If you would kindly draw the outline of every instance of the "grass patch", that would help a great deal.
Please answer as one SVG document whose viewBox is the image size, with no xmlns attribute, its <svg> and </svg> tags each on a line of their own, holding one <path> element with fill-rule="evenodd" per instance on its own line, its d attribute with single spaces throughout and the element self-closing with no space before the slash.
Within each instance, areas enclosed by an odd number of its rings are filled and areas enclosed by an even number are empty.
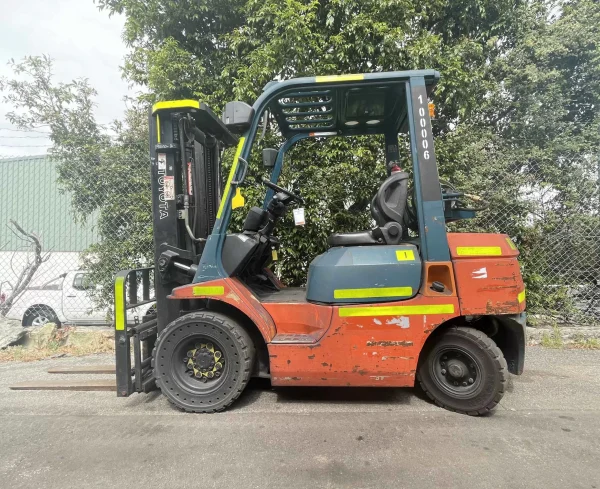
<svg viewBox="0 0 600 489">
<path fill-rule="evenodd" d="M 62 344 L 60 339 L 52 339 L 45 345 L 35 345 L 27 347 L 21 345 L 9 347 L 0 351 L 0 363 L 13 362 L 28 362 L 46 359 L 58 356 L 83 356 L 98 353 L 114 352 L 114 338 L 102 335 L 95 335 L 92 341 L 82 345 L 66 345 Z"/>
<path fill-rule="evenodd" d="M 541 340 L 541 345 L 544 347 L 558 349 L 563 348 L 564 344 L 561 333 L 557 325 L 554 325 L 551 332 L 543 334 Z"/>
<path fill-rule="evenodd" d="M 596 338 L 585 338 L 581 336 L 575 338 L 573 344 L 568 346 L 572 348 L 585 349 L 600 349 L 600 339 Z"/>
</svg>

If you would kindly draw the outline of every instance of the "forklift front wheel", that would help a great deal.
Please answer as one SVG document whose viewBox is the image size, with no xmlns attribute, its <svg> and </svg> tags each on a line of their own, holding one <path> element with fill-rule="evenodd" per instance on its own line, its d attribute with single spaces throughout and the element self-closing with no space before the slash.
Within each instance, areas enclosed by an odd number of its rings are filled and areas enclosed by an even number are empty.
<svg viewBox="0 0 600 489">
<path fill-rule="evenodd" d="M 159 335 L 153 353 L 152 362 L 156 384 L 172 404 L 185 411 L 207 413 L 225 410 L 240 395 L 249 381 L 255 357 L 255 349 L 250 337 L 243 327 L 228 317 L 217 313 L 205 312 L 197 312 L 185 315 L 169 324 Z"/>
<path fill-rule="evenodd" d="M 464 414 L 475 415 L 485 414 L 494 409 L 503 397 L 508 379 L 507 364 L 500 349 L 496 346 L 495 342 L 481 331 L 467 327 L 451 327 L 440 332 L 426 348 L 420 361 L 417 375 L 421 386 L 427 395 L 441 407 Z"/>
</svg>

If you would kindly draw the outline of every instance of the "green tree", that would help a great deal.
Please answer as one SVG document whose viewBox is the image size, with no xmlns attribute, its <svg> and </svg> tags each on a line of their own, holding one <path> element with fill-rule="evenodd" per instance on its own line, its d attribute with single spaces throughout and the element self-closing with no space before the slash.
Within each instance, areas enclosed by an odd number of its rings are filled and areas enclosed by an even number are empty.
<svg viewBox="0 0 600 489">
<path fill-rule="evenodd" d="M 482 195 L 491 205 L 477 220 L 452 224 L 451 229 L 506 232 L 516 240 L 522 253 L 530 310 L 568 310 L 569 290 L 555 286 L 588 283 L 600 266 L 599 254 L 589 240 L 599 232 L 597 184 L 600 5 L 592 0 L 555 1 L 489 0 L 208 0 L 198 1 L 130 0 L 97 0 L 100 10 L 126 14 L 124 38 L 130 47 L 124 66 L 124 77 L 147 88 L 142 102 L 174 98 L 197 98 L 207 102 L 218 112 L 228 100 L 254 101 L 268 81 L 296 76 L 424 68 L 437 68 L 443 77 L 433 97 L 436 107 L 434 130 L 441 175 L 469 193 Z M 282 181 L 307 197 L 307 225 L 299 230 L 287 219 L 278 230 L 284 246 L 280 266 L 284 278 L 295 284 L 302 283 L 308 262 L 324 248 L 328 233 L 369 227 L 369 201 L 383 175 L 381 144 L 375 139 L 357 138 L 349 140 L 330 140 L 320 145 L 303 140 L 290 153 Z M 89 120 L 86 87 L 73 84 L 67 92 L 79 95 L 83 128 L 68 138 L 85 137 L 86 144 L 61 144 L 70 151 L 63 155 L 86 161 L 93 171 L 74 170 L 65 175 L 65 185 L 75 191 L 81 209 L 106 209 L 108 233 L 111 203 L 97 198 L 94 168 L 111 164 L 91 155 L 138 150 L 138 146 L 115 142 Z M 127 203 L 134 211 L 126 211 L 118 236 L 127 252 L 139 249 L 126 235 L 129 227 L 149 241 L 147 170 L 132 166 L 134 157 L 146 162 L 145 147 L 122 166 L 129 180 L 139 174 L 139 196 Z M 265 189 L 250 187 L 248 203 L 256 203 Z M 114 271 L 126 256 L 113 246 Z M 258 152 L 251 159 L 252 174 L 260 175 Z M 144 131 L 129 121 L 131 138 Z M 37 106 L 26 95 L 13 90 L 18 99 Z M 277 143 L 277 134 L 265 137 L 264 145 Z M 115 182 L 115 188 L 124 191 L 122 182 Z"/>
<path fill-rule="evenodd" d="M 94 115 L 94 98 L 96 92 L 85 79 L 64 83 L 56 82 L 53 77 L 51 59 L 46 56 L 30 56 L 19 62 L 10 61 L 15 78 L 0 80 L 0 91 L 5 93 L 4 100 L 15 108 L 6 115 L 9 121 L 21 128 L 48 127 L 53 145 L 50 152 L 58 161 L 58 180 L 63 189 L 70 192 L 76 219 L 84 222 L 93 213 L 96 217 L 100 240 L 82 254 L 82 265 L 90 271 L 92 282 L 101 286 L 96 292 L 99 305 L 112 304 L 112 282 L 115 272 L 121 269 L 147 264 L 152 256 L 151 203 L 147 140 L 148 136 L 146 113 L 134 101 L 125 112 L 123 121 L 116 121 L 109 128 L 98 124 Z"/>
<path fill-rule="evenodd" d="M 599 225 L 591 197 L 596 192 L 595 159 L 590 156 L 598 153 L 598 25 L 599 5 L 591 0 L 564 2 L 505 0 L 417 1 L 407 0 L 251 0 L 162 2 L 157 0 L 99 0 L 99 8 L 126 14 L 125 38 L 131 47 L 125 66 L 126 77 L 149 88 L 149 98 L 200 97 L 219 109 L 229 98 L 252 102 L 268 80 L 297 76 L 432 67 L 442 71 L 442 81 L 433 97 L 437 107 L 434 128 L 441 175 L 468 192 L 482 195 L 491 205 L 476 221 L 453 224 L 453 229 L 507 232 L 519 243 L 524 260 L 524 272 L 530 288 L 529 305 L 554 308 L 563 306 L 564 290 L 549 295 L 548 284 L 588 281 L 570 269 L 583 266 L 569 257 L 589 256 L 589 246 L 583 249 L 578 245 Z M 286 222 L 279 231 L 286 246 L 281 266 L 285 278 L 300 283 L 309 260 L 324 248 L 326 235 L 333 230 L 359 229 L 369 225 L 368 198 L 375 190 L 382 174 L 373 142 L 357 141 L 331 141 L 318 147 L 302 142 L 293 152 L 283 178 L 287 184 L 301 186 L 309 201 L 307 226 L 299 231 Z M 547 238 L 573 231 L 577 236 L 559 250 Z M 582 268 L 598 272 L 598 253 L 593 253 L 593 264 Z M 351 154 L 362 154 L 362 165 L 356 165 Z M 576 221 L 580 224 L 564 228 L 568 221 Z"/>
</svg>

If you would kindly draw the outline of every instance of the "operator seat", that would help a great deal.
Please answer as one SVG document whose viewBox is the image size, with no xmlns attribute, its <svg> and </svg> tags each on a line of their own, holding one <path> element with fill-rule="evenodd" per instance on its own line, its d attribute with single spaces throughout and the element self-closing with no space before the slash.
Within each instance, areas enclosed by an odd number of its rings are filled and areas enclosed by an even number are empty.
<svg viewBox="0 0 600 489">
<path fill-rule="evenodd" d="M 378 227 L 372 230 L 349 233 L 334 233 L 329 236 L 328 243 L 331 247 L 346 246 L 358 246 L 384 244 L 398 244 L 402 238 L 402 228 L 401 224 L 406 206 L 408 189 L 408 174 L 402 170 L 395 164 L 391 169 L 391 174 L 381 185 L 378 191 L 371 201 L 371 214 Z"/>
</svg>

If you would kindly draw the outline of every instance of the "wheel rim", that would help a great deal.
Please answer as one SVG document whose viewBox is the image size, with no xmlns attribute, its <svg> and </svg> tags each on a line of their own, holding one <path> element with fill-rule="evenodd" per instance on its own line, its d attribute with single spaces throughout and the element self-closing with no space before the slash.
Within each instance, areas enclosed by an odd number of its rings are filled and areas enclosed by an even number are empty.
<svg viewBox="0 0 600 489">
<path fill-rule="evenodd" d="M 47 316 L 43 315 L 37 315 L 32 321 L 32 326 L 42 326 L 50 322 L 50 320 Z"/>
<path fill-rule="evenodd" d="M 226 358 L 225 351 L 222 345 L 212 338 L 202 335 L 195 335 L 184 339 L 174 348 L 172 361 L 174 377 L 178 383 L 192 393 L 205 394 L 212 392 L 220 387 L 227 376 L 230 361 Z"/>
<path fill-rule="evenodd" d="M 478 361 L 467 350 L 457 347 L 448 347 L 440 350 L 433 356 L 431 367 L 433 375 L 433 379 L 440 388 L 452 396 L 458 398 L 467 398 L 472 397 L 477 394 L 480 389 L 482 380 L 482 368 Z"/>
</svg>

